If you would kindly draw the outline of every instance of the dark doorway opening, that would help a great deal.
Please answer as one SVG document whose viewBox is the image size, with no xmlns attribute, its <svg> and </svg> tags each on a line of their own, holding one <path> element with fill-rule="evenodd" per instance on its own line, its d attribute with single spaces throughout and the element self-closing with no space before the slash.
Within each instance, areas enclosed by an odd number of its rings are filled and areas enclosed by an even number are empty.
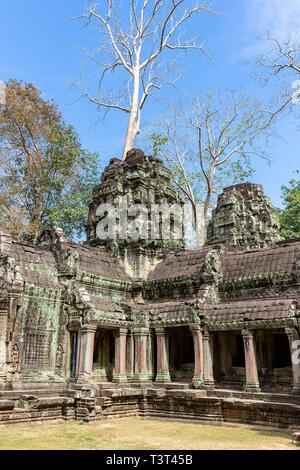
<svg viewBox="0 0 300 470">
<path fill-rule="evenodd" d="M 291 364 L 291 359 L 290 348 L 288 338 L 286 334 L 276 334 L 274 335 L 273 358 L 273 368 L 280 368 L 291 367 L 292 363 Z"/>
<path fill-rule="evenodd" d="M 192 333 L 188 327 L 179 327 L 177 328 L 168 328 L 169 358 L 170 372 L 171 380 L 176 381 L 182 381 L 189 382 L 192 380 L 194 373 L 194 346 Z"/>
<path fill-rule="evenodd" d="M 77 376 L 77 361 L 78 337 L 78 333 L 77 331 L 75 332 L 71 332 L 70 335 L 70 378 L 74 380 L 76 380 Z"/>
<path fill-rule="evenodd" d="M 244 343 L 242 335 L 234 335 L 234 342 L 233 346 L 234 346 L 232 357 L 232 366 L 235 367 L 239 367 L 244 368 L 245 366 L 245 358 Z"/>
</svg>

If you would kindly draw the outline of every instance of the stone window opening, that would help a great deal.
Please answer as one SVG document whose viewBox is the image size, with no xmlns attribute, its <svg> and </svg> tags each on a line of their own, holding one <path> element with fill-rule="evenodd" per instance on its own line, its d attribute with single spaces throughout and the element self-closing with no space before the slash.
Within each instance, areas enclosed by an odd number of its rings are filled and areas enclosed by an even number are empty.
<svg viewBox="0 0 300 470">
<path fill-rule="evenodd" d="M 51 366 L 51 355 L 52 333 L 44 330 L 29 330 L 25 332 L 24 353 L 24 366 L 28 368 L 35 368 L 39 369 L 48 368 Z"/>
</svg>

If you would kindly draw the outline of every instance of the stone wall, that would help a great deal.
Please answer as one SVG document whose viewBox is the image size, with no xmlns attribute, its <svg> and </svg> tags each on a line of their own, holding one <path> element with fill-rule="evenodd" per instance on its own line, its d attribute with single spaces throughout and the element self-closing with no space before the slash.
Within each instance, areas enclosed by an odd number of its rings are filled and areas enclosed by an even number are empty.
<svg viewBox="0 0 300 470">
<path fill-rule="evenodd" d="M 117 390 L 104 390 L 101 396 L 94 396 L 92 392 L 73 391 L 65 392 L 63 396 L 51 397 L 39 397 L 32 395 L 22 395 L 14 399 L 5 399 L 0 397 L 0 424 L 10 424 L 58 420 L 69 420 L 73 419 L 86 422 L 106 419 L 132 417 L 184 420 L 218 424 L 240 424 L 292 431 L 300 430 L 300 403 L 277 403 L 262 396 L 258 400 L 242 397 L 238 398 L 206 396 L 204 391 L 188 391 L 157 389 L 138 389 Z"/>
</svg>

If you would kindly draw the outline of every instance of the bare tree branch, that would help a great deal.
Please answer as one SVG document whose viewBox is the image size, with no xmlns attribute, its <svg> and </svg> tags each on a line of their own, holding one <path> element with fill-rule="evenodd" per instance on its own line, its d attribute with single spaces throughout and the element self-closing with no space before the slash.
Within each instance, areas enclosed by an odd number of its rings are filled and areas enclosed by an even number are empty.
<svg viewBox="0 0 300 470">
<path fill-rule="evenodd" d="M 196 38 L 183 39 L 180 33 L 181 28 L 194 16 L 201 13 L 216 13 L 210 7 L 212 0 L 194 0 L 194 4 L 189 8 L 181 9 L 186 4 L 185 0 L 129 0 L 128 12 L 125 19 L 119 20 L 120 4 L 119 0 L 107 0 L 98 4 L 91 1 L 86 12 L 81 18 L 85 20 L 84 26 L 91 26 L 95 25 L 100 35 L 104 34 L 105 41 L 101 41 L 101 45 L 92 55 L 92 59 L 101 69 L 99 79 L 99 97 L 84 90 L 83 95 L 100 108 L 109 109 L 114 109 L 129 113 L 128 124 L 123 152 L 123 160 L 128 150 L 133 146 L 134 141 L 140 130 L 142 112 L 149 97 L 161 91 L 164 86 L 174 84 L 175 80 L 169 59 L 164 66 L 161 60 L 162 53 L 174 55 L 183 51 L 200 50 L 208 56 L 203 45 L 198 43 Z M 112 73 L 117 73 L 119 78 L 123 81 L 124 77 L 129 75 L 130 79 L 125 86 L 121 85 L 117 87 L 126 91 L 127 101 L 125 105 L 123 99 L 114 99 L 106 88 L 106 83 Z M 96 56 L 101 56 L 102 60 L 96 60 Z M 119 95 L 114 92 L 114 97 Z"/>
<path fill-rule="evenodd" d="M 194 101 L 191 108 L 187 114 L 181 111 L 171 112 L 168 118 L 159 124 L 163 136 L 169 140 L 161 153 L 174 173 L 174 177 L 184 196 L 194 205 L 198 202 L 203 202 L 203 214 L 205 223 L 207 223 L 214 195 L 220 191 L 225 185 L 244 180 L 251 173 L 250 159 L 257 156 L 267 160 L 267 156 L 256 145 L 258 139 L 268 134 L 273 121 L 269 114 L 256 103 L 252 103 L 242 95 L 236 93 L 222 97 L 210 93 Z M 199 233 L 199 240 L 203 240 L 203 233 Z M 188 137 L 184 136 L 181 132 L 188 132 Z M 202 227 L 196 220 L 195 226 Z"/>
</svg>

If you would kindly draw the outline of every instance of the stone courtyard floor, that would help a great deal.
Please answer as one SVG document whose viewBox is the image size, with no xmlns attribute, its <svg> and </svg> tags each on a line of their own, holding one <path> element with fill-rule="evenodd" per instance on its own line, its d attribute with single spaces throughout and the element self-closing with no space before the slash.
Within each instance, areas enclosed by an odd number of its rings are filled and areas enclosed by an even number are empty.
<svg viewBox="0 0 300 470">
<path fill-rule="evenodd" d="M 187 423 L 170 421 L 144 420 L 136 418 L 102 421 L 86 424 L 81 424 L 74 422 L 36 423 L 29 425 L 18 425 L 0 426 L 0 450 L 44 450 L 48 449 L 55 450 L 86 450 L 93 449 L 130 450 L 216 450 L 226 449 L 237 450 L 255 449 L 260 450 L 296 450 L 292 443 L 290 434 L 244 428 L 204 425 L 196 423 Z"/>
</svg>

